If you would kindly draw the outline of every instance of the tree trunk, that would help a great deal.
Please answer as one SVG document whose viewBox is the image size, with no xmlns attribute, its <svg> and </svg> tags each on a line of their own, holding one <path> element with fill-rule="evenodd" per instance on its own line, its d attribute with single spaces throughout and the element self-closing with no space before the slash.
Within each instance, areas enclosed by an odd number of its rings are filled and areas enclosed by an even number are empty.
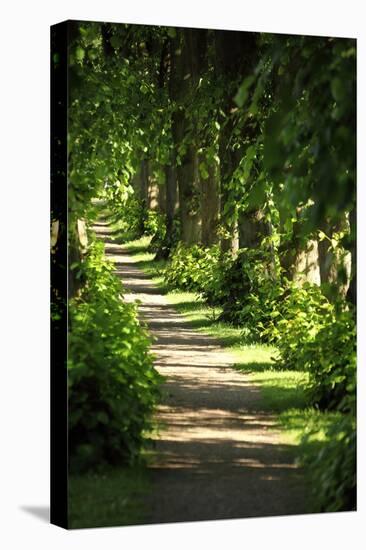
<svg viewBox="0 0 366 550">
<path fill-rule="evenodd" d="M 292 280 L 301 285 L 306 282 L 318 285 L 320 285 L 319 252 L 318 254 L 318 242 L 314 239 L 310 239 L 306 244 L 305 248 L 298 248 L 296 251 L 294 263 L 292 267 Z"/>
<path fill-rule="evenodd" d="M 269 235 L 268 223 L 264 219 L 264 215 L 262 210 L 259 209 L 255 210 L 242 212 L 239 216 L 239 242 L 240 248 L 259 248 L 263 237 Z"/>
<path fill-rule="evenodd" d="M 239 214 L 239 247 L 242 248 L 259 249 L 268 254 L 268 256 L 263 256 L 268 274 L 273 280 L 277 278 L 278 272 L 277 274 L 275 251 L 272 243 L 269 243 L 267 247 L 263 248 L 261 244 L 264 237 L 269 237 L 272 233 L 272 224 L 265 219 L 264 212 L 260 209 L 255 209 L 257 210 L 246 211 Z"/>
<path fill-rule="evenodd" d="M 200 178 L 201 188 L 201 214 L 202 220 L 201 241 L 204 246 L 211 246 L 218 242 L 218 236 L 219 210 L 220 206 L 219 187 L 219 171 L 216 163 L 212 162 L 208 167 L 208 178 Z"/>
<path fill-rule="evenodd" d="M 284 275 L 289 279 L 301 285 L 305 282 L 308 282 L 319 285 L 321 281 L 320 276 L 318 241 L 315 239 L 307 239 L 302 236 L 301 231 L 301 209 L 297 208 L 296 213 L 297 221 L 293 224 L 292 237 L 290 242 L 286 243 L 286 248 L 281 250 L 280 259 L 281 266 L 284 270 Z"/>
<path fill-rule="evenodd" d="M 351 253 L 340 246 L 335 249 L 333 249 L 328 239 L 324 238 L 318 242 L 319 254 L 319 258 L 320 276 L 324 291 L 328 298 L 332 300 L 339 296 L 345 298 L 350 284 L 351 268 Z M 349 222 L 345 214 L 337 223 L 332 226 L 328 223 L 323 224 L 322 229 L 325 234 L 332 240 L 334 234 L 340 231 L 349 231 Z"/>
<path fill-rule="evenodd" d="M 194 146 L 190 146 L 180 165 L 178 165 L 177 170 L 179 189 L 180 218 L 181 224 L 181 239 L 185 244 L 190 245 L 197 243 L 200 239 L 200 224 L 199 197 L 198 193 L 199 187 L 198 164 L 196 150 Z"/>
<path fill-rule="evenodd" d="M 148 210 L 152 210 L 157 211 L 159 208 L 159 193 L 160 193 L 158 180 L 157 180 L 153 170 L 153 166 L 151 161 L 148 161 L 147 172 L 147 202 L 146 206 Z"/>
<path fill-rule="evenodd" d="M 240 160 L 239 156 L 237 151 L 231 151 L 228 145 L 233 129 L 233 122 L 229 120 L 221 131 L 219 141 L 220 175 L 220 214 L 221 236 L 220 243 L 222 254 L 230 251 L 234 253 L 239 249 L 237 204 L 232 195 L 232 191 L 230 185 L 234 171 Z"/>
<path fill-rule="evenodd" d="M 170 241 L 173 231 L 173 227 L 177 204 L 177 186 L 176 171 L 175 162 L 171 162 L 173 163 L 165 167 L 165 182 L 166 198 L 165 207 L 166 221 L 167 235 Z"/>
<path fill-rule="evenodd" d="M 177 30 L 177 35 L 171 44 L 171 69 L 170 92 L 171 98 L 176 104 L 176 109 L 173 115 L 172 124 L 172 130 L 176 153 L 179 157 L 176 169 L 179 193 L 179 200 L 181 228 L 181 240 L 189 245 L 200 241 L 201 220 L 199 206 L 199 184 L 197 144 L 195 142 L 195 133 L 190 126 L 190 122 L 186 116 L 185 110 L 187 102 L 194 92 L 199 80 L 202 63 L 205 54 L 206 38 L 207 31 L 191 29 Z M 180 147 L 186 139 L 185 147 Z M 190 134 L 189 142 L 185 137 Z"/>
<path fill-rule="evenodd" d="M 149 165 L 148 160 L 144 159 L 143 159 L 141 163 L 141 187 L 140 196 L 141 204 L 142 202 L 144 208 L 148 208 L 147 207 L 149 203 Z"/>
<path fill-rule="evenodd" d="M 164 179 L 162 183 L 159 178 L 159 182 L 157 182 L 157 211 L 160 213 L 165 214 L 166 210 L 166 195 L 165 174 L 165 167 L 163 168 L 164 172 Z"/>
<path fill-rule="evenodd" d="M 230 251 L 235 252 L 239 246 L 238 233 L 238 225 L 237 202 L 230 185 L 231 185 L 233 175 L 242 157 L 242 151 L 238 149 L 234 150 L 231 144 L 235 124 L 232 115 L 232 110 L 237 107 L 233 99 L 243 78 L 251 73 L 255 65 L 256 33 L 239 33 L 235 31 L 215 31 L 216 73 L 218 85 L 222 87 L 221 108 L 222 115 L 219 142 L 220 174 L 220 221 L 222 230 L 221 249 L 223 253 Z"/>
<path fill-rule="evenodd" d="M 146 212 L 149 202 L 149 169 L 148 160 L 142 159 L 140 166 L 140 170 L 133 176 L 132 183 L 136 196 L 140 204 L 141 208 L 139 216 L 137 232 L 141 236 L 144 232 L 145 228 Z"/>
</svg>

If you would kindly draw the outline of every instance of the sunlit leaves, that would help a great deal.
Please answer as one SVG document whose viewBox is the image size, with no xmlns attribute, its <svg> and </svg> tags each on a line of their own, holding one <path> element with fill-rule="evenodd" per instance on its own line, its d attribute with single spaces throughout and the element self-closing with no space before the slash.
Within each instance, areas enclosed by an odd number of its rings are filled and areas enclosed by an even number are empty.
<svg viewBox="0 0 366 550">
<path fill-rule="evenodd" d="M 144 432 L 150 426 L 151 414 L 158 395 L 158 384 L 161 378 L 154 369 L 151 356 L 148 352 L 149 339 L 137 320 L 135 306 L 123 302 L 120 296 L 122 290 L 120 282 L 112 273 L 113 266 L 103 260 L 103 245 L 95 242 L 89 251 L 87 259 L 79 268 L 83 273 L 86 283 L 79 298 L 74 298 L 70 304 L 70 323 L 68 372 L 69 390 L 69 436 L 70 466 L 72 470 L 79 471 L 94 467 L 100 467 L 103 463 L 130 462 L 137 460 L 139 451 L 144 443 Z M 87 446 L 88 453 L 83 452 Z"/>
<path fill-rule="evenodd" d="M 209 175 L 209 174 L 206 163 L 205 162 L 201 162 L 199 165 L 199 169 L 201 177 L 205 180 L 206 179 L 208 179 Z"/>
<path fill-rule="evenodd" d="M 294 207 L 310 197 L 316 201 L 304 229 L 308 232 L 313 231 L 325 216 L 335 219 L 340 213 L 353 205 L 355 189 L 355 50 L 353 40 L 304 37 L 272 37 L 263 37 L 263 52 L 254 75 L 250 75 L 242 82 L 235 99 L 241 109 L 241 119 L 248 121 L 251 114 L 257 120 L 261 128 L 260 135 L 263 139 L 263 156 L 259 158 L 259 170 L 277 185 L 278 205 L 289 203 Z"/>
<path fill-rule="evenodd" d="M 126 46 L 127 26 L 113 25 L 108 35 L 114 54 L 106 55 L 103 44 L 101 25 L 96 23 L 83 23 L 78 25 L 78 33 L 70 47 L 70 78 L 71 100 L 69 112 L 69 168 L 70 186 L 73 190 L 69 197 L 71 215 L 77 217 L 85 217 L 91 197 L 96 196 L 106 185 L 110 190 L 116 184 L 116 192 L 111 195 L 122 199 L 121 185 L 128 185 L 130 176 L 137 170 L 143 154 L 155 152 L 156 157 L 165 162 L 168 157 L 170 134 L 165 129 L 166 119 L 157 113 L 159 108 L 167 112 L 166 95 L 156 91 L 153 62 L 158 67 L 159 59 L 141 57 L 141 52 L 133 53 L 134 48 L 144 48 L 142 37 L 150 33 L 150 27 L 135 28 L 133 35 L 137 43 L 132 43 L 132 54 L 130 59 L 120 57 L 119 50 Z M 124 178 L 120 180 L 119 173 L 124 170 Z"/>
<path fill-rule="evenodd" d="M 77 61 L 81 63 L 84 59 L 85 55 L 85 51 L 82 47 L 78 46 L 75 50 L 75 57 Z"/>
</svg>

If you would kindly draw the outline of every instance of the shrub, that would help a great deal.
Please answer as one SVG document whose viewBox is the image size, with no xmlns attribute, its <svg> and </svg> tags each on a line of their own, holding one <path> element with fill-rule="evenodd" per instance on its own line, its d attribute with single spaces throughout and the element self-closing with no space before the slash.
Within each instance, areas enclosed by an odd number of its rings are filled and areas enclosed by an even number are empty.
<svg viewBox="0 0 366 550">
<path fill-rule="evenodd" d="M 144 225 L 144 233 L 152 237 L 148 249 L 148 251 L 153 253 L 160 252 L 167 246 L 168 242 L 167 230 L 166 225 L 166 216 L 159 212 L 149 210 L 147 213 L 147 218 Z"/>
<path fill-rule="evenodd" d="M 306 283 L 301 288 L 289 283 L 285 298 L 279 308 L 278 322 L 270 328 L 272 337 L 276 344 L 281 356 L 276 366 L 290 369 L 309 371 L 309 385 L 308 389 L 309 399 L 312 404 L 322 409 L 346 411 L 351 410 L 350 402 L 355 391 L 356 369 L 356 329 L 351 311 L 342 310 L 339 305 L 331 304 L 322 293 L 319 287 Z"/>
<path fill-rule="evenodd" d="M 70 321 L 68 374 L 69 380 L 69 454 L 71 471 L 80 471 L 106 463 L 111 464 L 136 461 L 145 442 L 145 435 L 151 426 L 151 415 L 159 395 L 158 385 L 161 378 L 153 367 L 153 359 L 149 352 L 149 338 L 137 319 L 135 306 L 124 302 L 121 297 L 122 287 L 119 279 L 112 273 L 113 265 L 103 259 L 103 243 L 94 243 L 81 269 L 87 282 L 79 296 L 70 300 Z"/>
<path fill-rule="evenodd" d="M 323 295 L 319 287 L 313 284 L 304 283 L 301 287 L 291 282 L 286 281 L 281 301 L 277 308 L 278 314 L 276 317 L 276 323 L 270 326 L 270 331 L 269 338 L 276 343 L 281 355 L 281 360 L 284 368 L 291 369 L 298 369 L 303 370 L 307 361 L 307 354 L 309 349 L 307 345 L 314 340 L 318 332 L 326 321 L 328 315 L 332 315 L 334 308 Z"/>
<path fill-rule="evenodd" d="M 273 266 L 271 254 L 261 250 L 240 249 L 235 258 L 230 253 L 220 258 L 219 247 L 205 248 L 196 245 L 188 247 L 180 243 L 173 253 L 165 273 L 165 282 L 171 288 L 200 292 L 210 304 L 223 306 L 219 319 L 245 328 L 247 336 L 255 341 L 263 341 L 276 345 L 280 353 L 275 365 L 279 369 L 307 371 L 309 375 L 308 396 L 310 403 L 322 409 L 337 410 L 347 412 L 354 394 L 356 373 L 355 327 L 352 312 L 343 310 L 341 304 L 330 303 L 318 285 L 306 283 L 300 286 L 285 279 Z"/>
<path fill-rule="evenodd" d="M 343 414 L 340 419 L 330 424 L 324 433 L 325 440 L 316 445 L 313 439 L 317 437 L 316 429 L 308 431 L 302 438 L 303 455 L 301 461 L 306 468 L 310 479 L 310 484 L 314 502 L 312 511 L 327 512 L 356 510 L 356 429 L 354 416 L 350 414 Z"/>
<path fill-rule="evenodd" d="M 149 251 L 156 252 L 163 246 L 167 238 L 166 231 L 166 216 L 163 214 L 154 210 L 146 209 L 143 202 L 131 194 L 126 201 L 113 206 L 113 211 L 110 219 L 119 235 L 124 241 L 132 240 L 140 237 L 144 235 L 151 236 L 151 241 L 149 247 Z"/>
<path fill-rule="evenodd" d="M 132 194 L 123 202 L 119 202 L 115 204 L 112 204 L 112 214 L 110 219 L 117 228 L 119 233 L 124 240 L 128 240 L 140 237 L 144 232 L 146 217 L 146 212 L 144 208 L 143 203 Z"/>
<path fill-rule="evenodd" d="M 147 210 L 146 214 L 146 218 L 144 224 L 144 234 L 151 236 L 159 236 L 159 238 L 163 238 L 165 235 L 166 227 L 165 220 L 165 216 L 157 211 L 151 210 Z"/>
<path fill-rule="evenodd" d="M 325 320 L 324 325 L 318 332 L 315 338 L 307 344 L 304 353 L 305 366 L 309 371 L 310 375 L 309 382 L 309 393 L 311 402 L 322 409 L 335 409 L 345 412 L 353 411 L 356 397 L 356 329 L 352 315 L 348 310 L 336 314 L 333 320 L 329 315 Z"/>
<path fill-rule="evenodd" d="M 171 258 L 167 266 L 164 277 L 166 283 L 169 288 L 204 293 L 214 276 L 215 271 L 219 258 L 219 250 L 217 246 L 206 248 L 198 245 L 194 245 L 189 247 L 180 242 L 171 255 Z"/>
<path fill-rule="evenodd" d="M 167 218 L 161 214 L 158 214 L 158 218 L 159 222 L 155 233 L 152 237 L 148 250 L 150 252 L 156 253 L 156 260 L 162 259 L 167 260 L 169 257 L 171 252 L 177 245 L 179 241 L 180 231 L 180 221 L 178 216 L 175 216 L 169 229 L 167 225 Z"/>
<path fill-rule="evenodd" d="M 272 320 L 282 289 L 280 283 L 279 275 L 274 272 L 271 255 L 265 251 L 259 250 L 241 249 L 235 259 L 227 255 L 221 262 L 221 276 L 216 278 L 217 296 L 217 301 L 223 308 L 221 319 L 237 325 L 244 326 L 258 339 L 268 339 L 264 330 Z"/>
</svg>

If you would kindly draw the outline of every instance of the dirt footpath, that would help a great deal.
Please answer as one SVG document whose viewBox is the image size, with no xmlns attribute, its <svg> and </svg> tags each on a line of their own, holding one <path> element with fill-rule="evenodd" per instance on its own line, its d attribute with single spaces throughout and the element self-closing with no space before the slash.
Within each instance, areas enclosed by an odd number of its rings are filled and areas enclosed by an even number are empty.
<svg viewBox="0 0 366 550">
<path fill-rule="evenodd" d="M 249 377 L 233 369 L 234 358 L 212 337 L 202 335 L 191 328 L 183 316 L 175 311 L 151 280 L 135 265 L 134 258 L 125 254 L 122 247 L 107 239 L 108 228 L 100 224 L 96 229 L 100 236 L 106 238 L 106 256 L 116 263 L 116 270 L 126 289 L 126 300 L 140 300 L 139 314 L 146 322 L 155 340 L 152 350 L 156 357 L 156 368 L 166 379 L 164 386 L 166 395 L 157 412 L 157 418 L 160 424 L 160 434 L 156 438 L 156 456 L 150 467 L 153 491 L 147 498 L 149 512 L 146 523 L 153 523 L 238 518 L 306 513 L 304 484 L 300 470 L 295 466 L 290 448 L 281 439 L 281 433 L 274 429 L 275 415 L 261 411 L 259 389 L 251 383 Z"/>
</svg>

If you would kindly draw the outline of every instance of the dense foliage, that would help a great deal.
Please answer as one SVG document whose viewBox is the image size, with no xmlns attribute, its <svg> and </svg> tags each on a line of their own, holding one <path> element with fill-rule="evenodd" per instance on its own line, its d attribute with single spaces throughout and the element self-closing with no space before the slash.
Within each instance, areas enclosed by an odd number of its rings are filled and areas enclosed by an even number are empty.
<svg viewBox="0 0 366 550">
<path fill-rule="evenodd" d="M 121 299 L 122 285 L 113 272 L 113 265 L 103 259 L 103 244 L 95 242 L 91 248 L 82 266 L 82 273 L 86 281 L 81 294 L 70 301 L 69 368 L 69 441 L 70 467 L 73 472 L 106 464 L 130 463 L 136 460 L 145 441 L 144 436 L 151 426 L 151 413 L 158 398 L 158 385 L 160 378 L 154 369 L 149 351 L 150 340 L 137 319 L 135 305 L 126 303 Z"/>
<path fill-rule="evenodd" d="M 165 281 L 171 288 L 199 292 L 212 304 L 221 306 L 222 310 L 219 318 L 242 327 L 252 340 L 274 343 L 281 354 L 277 362 L 278 368 L 310 372 L 309 385 L 309 395 L 312 403 L 321 408 L 347 410 L 346 400 L 354 390 L 356 362 L 355 345 L 355 325 L 352 312 L 342 309 L 341 304 L 332 304 L 322 293 L 318 285 L 307 283 L 299 286 L 282 277 L 274 276 L 271 270 L 271 258 L 260 250 L 241 249 L 236 257 L 228 256 L 221 263 L 217 248 L 206 249 L 196 245 L 189 248 L 180 245 L 173 253 L 165 271 Z"/>
<path fill-rule="evenodd" d="M 190 247 L 185 246 L 183 243 L 179 243 L 175 250 L 171 255 L 169 263 L 164 275 L 165 281 L 169 288 L 193 291 L 202 292 L 208 287 L 214 276 L 213 271 L 219 259 L 219 252 L 217 247 L 207 248 L 203 248 L 197 245 Z"/>
<path fill-rule="evenodd" d="M 91 199 L 97 196 L 105 198 L 124 239 L 151 235 L 151 251 L 168 260 L 165 278 L 168 287 L 198 292 L 210 304 L 221 307 L 220 320 L 242 327 L 249 340 L 275 344 L 280 354 L 275 368 L 309 372 L 309 404 L 322 410 L 337 410 L 343 419 L 336 434 L 329 433 L 327 449 L 306 458 L 321 496 L 322 510 L 353 508 L 354 476 L 356 341 L 356 129 L 356 42 L 350 39 L 277 35 L 96 23 L 72 23 L 70 31 L 69 191 L 71 235 L 77 219 L 92 218 Z M 73 428 L 85 446 L 73 450 L 80 464 L 121 455 L 135 456 L 155 398 L 155 376 L 147 351 L 146 337 L 137 323 L 132 308 L 117 299 L 117 284 L 95 251 L 84 261 L 80 260 L 87 283 L 73 299 L 70 372 Z M 126 398 L 131 415 L 124 413 L 121 432 L 113 421 L 106 423 L 106 413 L 117 419 L 122 403 L 113 400 L 104 373 L 115 372 L 114 364 L 122 365 L 117 384 L 131 383 Z M 96 391 L 101 413 L 91 420 L 84 382 Z M 92 437 L 99 456 L 89 457 L 93 446 L 87 437 Z M 122 317 L 129 332 L 118 329 Z M 76 387 L 78 373 L 86 378 Z"/>
<path fill-rule="evenodd" d="M 337 410 L 344 414 L 339 423 L 330 426 L 324 435 L 324 441 L 320 447 L 311 442 L 317 435 L 316 429 L 309 430 L 303 437 L 303 448 L 308 450 L 301 460 L 310 473 L 314 501 L 319 511 L 347 510 L 353 507 L 356 499 L 356 428 L 355 424 L 356 390 L 356 330 L 353 312 L 340 303 L 333 304 L 326 298 L 317 285 L 305 283 L 301 286 L 289 281 L 284 277 L 274 277 L 265 255 L 259 250 L 240 250 L 235 259 L 228 254 L 221 265 L 216 251 L 196 246 L 189 248 L 179 247 L 174 251 L 165 273 L 165 280 L 173 288 L 200 292 L 208 301 L 222 307 L 220 318 L 241 326 L 248 342 L 263 341 L 275 344 L 279 352 L 274 368 L 304 371 L 309 374 L 307 385 L 308 403 L 322 410 Z"/>
<path fill-rule="evenodd" d="M 301 461 L 307 468 L 313 500 L 315 507 L 314 511 L 325 512 L 347 511 L 355 508 L 357 487 L 356 478 L 356 423 L 353 415 L 343 415 L 338 421 L 331 424 L 325 431 L 324 435 L 325 443 L 317 444 L 314 440 L 318 434 L 316 430 L 308 430 L 302 441 L 305 451 Z"/>
</svg>

